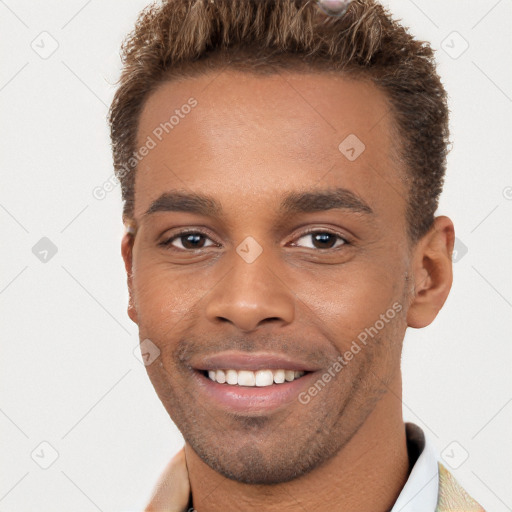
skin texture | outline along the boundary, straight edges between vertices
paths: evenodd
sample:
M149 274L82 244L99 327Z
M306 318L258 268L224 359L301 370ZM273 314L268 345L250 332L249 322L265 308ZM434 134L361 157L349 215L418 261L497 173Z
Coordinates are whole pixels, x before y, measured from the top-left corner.
M326 74L285 73L262 77L225 69L219 73L162 84L147 100L139 122L138 147L142 146L154 129L192 96L199 102L138 164L135 187L135 217L125 221L136 229L136 235L125 234L122 244L130 294L129 316L139 327L141 341L148 338L161 350L158 358L146 368L159 398L185 438L186 461L195 509L201 512L221 510L304 510L388 511L408 478L409 466L402 413L400 359L406 327L422 328L432 322L448 295L452 280L451 259L454 235L452 221L438 216L432 229L415 245L407 239L405 215L407 193L403 171L395 158L392 120L384 95L371 84ZM226 350L285 354L316 366L319 379L358 337L396 304L400 309L307 405L297 400L271 413L231 414L205 399L192 378L189 365L195 358ZM341 208L283 215L280 202L288 193L321 191L346 188L371 207L372 213ZM223 212L215 216L184 212L162 211L143 215L162 193L174 191L205 194L219 202ZM365 150L352 162L337 147L351 133L365 143ZM241 242L250 235L263 251L250 265L235 251ZM205 233L191 250L186 237L174 238L170 247L158 245L175 235L179 227ZM322 246L308 230L332 234Z

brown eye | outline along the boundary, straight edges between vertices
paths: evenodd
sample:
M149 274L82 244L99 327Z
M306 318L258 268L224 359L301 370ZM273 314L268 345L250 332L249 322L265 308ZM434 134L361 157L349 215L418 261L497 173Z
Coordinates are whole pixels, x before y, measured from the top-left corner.
M308 238L310 243L302 244L295 243L292 245L306 247L314 249L334 249L346 244L349 242L343 238L339 235L328 231L314 231L301 236L298 240L304 240L308 241Z
M211 241L205 234L198 232L185 232L175 235L159 244L166 247L170 247L183 250L189 250L200 249L216 244L212 242L211 244L205 245L208 240Z

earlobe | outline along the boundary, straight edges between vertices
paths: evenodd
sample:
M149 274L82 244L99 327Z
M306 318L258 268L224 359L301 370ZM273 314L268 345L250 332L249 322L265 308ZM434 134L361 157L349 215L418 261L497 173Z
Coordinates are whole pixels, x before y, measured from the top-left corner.
M132 233L126 232L123 236L121 244L121 251L127 274L127 283L129 295L129 301L127 311L130 318L133 322L137 324L137 315L133 299L132 267L133 247L135 237Z
M420 328L428 326L435 318L447 299L452 283L452 254L454 242L454 229L452 221L446 216L435 217L433 226L425 236L418 242L413 254L412 271L414 278L414 294L407 315L407 322L409 327Z

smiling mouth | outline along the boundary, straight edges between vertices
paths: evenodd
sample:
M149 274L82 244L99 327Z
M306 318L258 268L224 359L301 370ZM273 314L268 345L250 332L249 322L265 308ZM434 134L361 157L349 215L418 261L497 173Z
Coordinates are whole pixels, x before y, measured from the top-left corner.
M254 387L264 387L281 384L299 379L309 372L296 370L274 369L246 370L224 369L216 370L201 370L202 375L217 383L231 386Z

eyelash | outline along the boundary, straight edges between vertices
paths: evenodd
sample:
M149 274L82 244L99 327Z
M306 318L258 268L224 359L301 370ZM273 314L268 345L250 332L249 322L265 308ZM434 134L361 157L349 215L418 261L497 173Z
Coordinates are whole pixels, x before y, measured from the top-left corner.
M209 234L199 230L194 230L187 229L177 232L171 237L159 243L158 245L168 249L187 252L191 252L196 249L184 249L173 247L172 242L184 236L193 234L202 236L211 240ZM318 233L332 235L343 242L340 246L331 248L322 249L312 248L317 251L332 251L340 249L347 245L351 245L351 243L344 237L335 232L324 229L311 229L301 234L297 239L303 238L305 236ZM196 250L201 250L203 247Z

